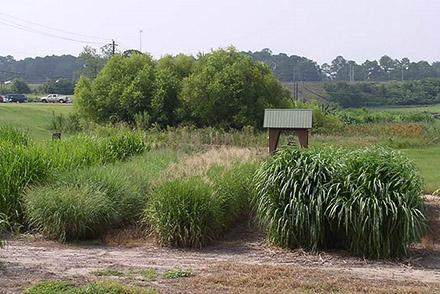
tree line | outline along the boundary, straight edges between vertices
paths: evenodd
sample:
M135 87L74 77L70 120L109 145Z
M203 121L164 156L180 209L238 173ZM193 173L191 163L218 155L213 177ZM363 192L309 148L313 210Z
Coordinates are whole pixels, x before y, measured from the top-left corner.
M270 49L264 49L260 51L244 53L256 59L263 62L270 66L277 77L283 82L300 81L381 81L404 80L418 80L430 78L440 78L440 62L436 62L430 63L426 61L411 61L407 58L395 59L385 55L378 60L367 60L363 63L359 64L352 60L348 60L341 56L336 57L331 63L325 63L321 65L310 59L294 55L289 56L285 53L273 54Z
M328 95L328 101L345 108L352 107L361 107L391 105L412 105L435 104L440 103L440 80L436 79L421 80L401 82L394 81L388 82L378 82L372 83L368 82L350 83L344 82L328 83L324 84L324 88Z
M260 51L240 53L251 57L255 60L265 62L281 82L300 81L378 81L407 80L418 80L430 78L440 78L440 62L411 61L407 58L397 59L385 55L378 60L367 60L360 64L352 60L348 60L341 56L336 57L332 62L319 65L316 61L296 55L288 55L284 53L274 54L267 48ZM78 57L70 55L40 57L17 60L10 56L0 56L0 82L11 80L20 79L30 83L39 83L50 80L65 79L77 80L82 75L94 78L104 66L111 56L112 52L111 47L107 45L97 49L86 46ZM138 51L135 50L129 50L117 53L127 56Z

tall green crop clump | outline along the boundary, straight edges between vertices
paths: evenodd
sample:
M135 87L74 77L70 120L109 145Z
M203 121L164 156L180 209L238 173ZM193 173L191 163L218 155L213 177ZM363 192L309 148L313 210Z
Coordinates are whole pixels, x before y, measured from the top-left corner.
M257 215L262 226L267 229L269 240L280 246L293 248L302 247L313 250L325 247L328 242L327 238L332 222L327 218L326 209L339 188L337 184L341 177L342 164L338 160L341 155L340 151L332 148L303 150L288 148L280 151L273 157L266 161L256 173L256 187L257 191L256 204Z
M422 195L422 181L413 163L399 152L384 148L369 148L352 152L346 161L344 191L336 196L331 202L328 209L329 217L336 220L347 235L347 247L353 254L375 258L385 258L406 255L408 246L419 240L423 235L425 223L424 210Z
M418 241L423 235L425 226L424 207L422 195L422 182L413 164L399 152L384 148L370 148L345 152L332 148L303 150L293 149L282 150L266 161L257 172L257 195L255 203L259 220L268 233L270 241L280 246L293 248L301 247L313 250L328 248L344 248L355 255L373 258L387 258L405 255L410 245Z

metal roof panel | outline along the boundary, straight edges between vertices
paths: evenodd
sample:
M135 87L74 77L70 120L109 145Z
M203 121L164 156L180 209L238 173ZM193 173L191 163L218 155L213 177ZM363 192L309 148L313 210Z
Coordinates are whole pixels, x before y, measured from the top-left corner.
M312 110L308 109L266 109L264 119L264 128L303 128L312 129Z

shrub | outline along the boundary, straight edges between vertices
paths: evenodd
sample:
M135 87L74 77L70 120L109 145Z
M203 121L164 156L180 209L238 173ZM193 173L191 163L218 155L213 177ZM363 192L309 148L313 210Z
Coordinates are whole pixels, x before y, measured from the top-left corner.
M269 240L275 244L289 248L302 247L313 250L326 247L328 242L327 237L330 222L326 217L326 209L335 192L334 187L335 180L340 176L341 164L336 159L341 155L339 151L331 148L319 150L315 149L301 150L294 148L289 148L278 151L276 155L262 164L256 174L256 184L257 196L255 200L257 214L261 225L267 230Z
M111 224L117 221L120 217L114 207L113 203L104 190L90 185L73 186L67 185L49 185L34 188L28 191L25 200L26 214L31 225L46 236L64 241L74 239L92 238L97 236Z
M268 233L271 242L289 248L302 247L314 250L330 247L342 247L348 249L352 254L375 258L385 258L407 254L407 247L420 239L424 231L425 221L423 212L422 183L412 163L400 153L382 148L376 148L344 152L331 148L305 150L291 149L283 149L263 164L257 172L257 187L256 207L259 220Z
M177 179L163 184L154 191L148 208L145 214L147 221L153 228L159 239L162 244L171 246L200 247L216 237L221 232L222 226L222 214L219 202L212 201L212 188L199 178L192 178L188 179Z
M407 158L398 152L382 148L374 148L355 151L351 153L346 162L344 191L332 199L328 209L329 217L336 220L347 235L348 248L353 254L376 258L385 258L407 254L407 247L420 239L423 235L425 223L424 210L422 195L422 181L416 170L415 166Z

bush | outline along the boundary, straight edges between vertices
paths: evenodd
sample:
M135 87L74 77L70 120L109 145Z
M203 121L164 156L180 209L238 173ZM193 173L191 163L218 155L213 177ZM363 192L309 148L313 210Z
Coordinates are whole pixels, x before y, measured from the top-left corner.
M288 106L289 93L276 78L268 66L238 52L233 48L215 50L199 58L192 74L184 80L180 96L182 100L182 106L181 110L186 121L190 122L199 127L214 127L240 129L246 126L252 126L256 129L261 129L265 108L284 108Z
M259 220L268 233L270 241L278 245L291 248L302 247L313 250L329 247L333 248L342 246L355 255L374 258L385 258L407 254L407 247L420 239L424 231L425 220L423 212L422 184L413 164L400 153L382 148L367 149L356 151L342 151L332 148L306 150L290 149L283 149L263 164L257 172L257 188L256 207Z
M219 202L212 201L212 188L197 177L188 179L177 179L163 184L156 189L153 193L151 201L145 215L147 221L153 228L162 244L172 246L200 247L218 236L222 229L222 214Z
M407 254L407 247L420 239L423 235L425 227L424 206L422 196L422 181L416 170L415 166L409 161L407 157L398 152L382 148L375 148L355 151L351 153L346 162L345 173L345 190L332 199L328 209L329 217L336 220L347 235L348 248L353 254L376 258L385 258Z
M63 241L74 239L93 238L99 236L109 225L117 221L120 217L115 209L111 200L107 195L105 189L97 189L97 186L85 185L78 186L72 185L49 185L34 188L28 191L25 200L26 213L30 224L39 231L50 238L56 238Z

